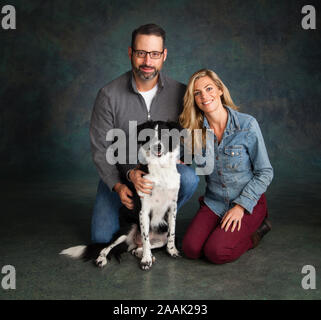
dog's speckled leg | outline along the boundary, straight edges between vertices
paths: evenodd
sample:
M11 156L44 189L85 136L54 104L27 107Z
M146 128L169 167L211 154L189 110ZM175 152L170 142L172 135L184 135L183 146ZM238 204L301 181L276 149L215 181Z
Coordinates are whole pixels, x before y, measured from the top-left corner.
M175 236L176 220L177 206L177 202L176 200L172 202L172 204L168 213L168 220L169 230L168 234L167 251L172 257L180 257L179 251L177 249L175 245Z
M128 236L124 235L122 236L121 236L114 242L109 246L101 251L98 257L95 262L97 266L101 268L105 266L107 263L107 258L106 258L109 253L114 247L123 242L126 241L127 237Z
M149 215L150 209L148 205L144 198L142 200L142 208L139 215L141 234L143 246L143 254L142 259L140 263L140 266L142 270L147 270L151 268L152 264L152 258L150 242L149 237L149 226L150 222Z

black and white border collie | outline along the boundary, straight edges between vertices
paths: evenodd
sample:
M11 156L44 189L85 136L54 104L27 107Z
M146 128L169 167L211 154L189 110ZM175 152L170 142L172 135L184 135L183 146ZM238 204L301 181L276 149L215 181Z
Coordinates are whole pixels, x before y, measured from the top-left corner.
M169 133L171 129L176 129L178 133L181 128L175 123L171 122L157 121L149 121L137 127L137 137L143 129L153 130L153 136L149 135L150 140L139 148L139 154L145 161L146 165L140 165L140 169L146 172L145 178L153 182L152 194L143 194L137 193L133 185L129 185L133 193L134 208L131 210L124 206L120 207L119 218L120 229L114 235L109 243L96 243L85 246L78 246L63 250L60 254L67 255L74 258L81 258L86 261L93 260L98 267L103 267L107 264L107 260L113 255L120 261L120 254L127 251L131 251L133 255L141 259L140 266L142 270L146 270L150 269L155 261L155 258L150 250L167 245L167 251L171 257L179 257L180 255L175 245L175 231L178 193L180 184L180 175L177 170L176 165L179 158L179 139L174 137L175 135Z

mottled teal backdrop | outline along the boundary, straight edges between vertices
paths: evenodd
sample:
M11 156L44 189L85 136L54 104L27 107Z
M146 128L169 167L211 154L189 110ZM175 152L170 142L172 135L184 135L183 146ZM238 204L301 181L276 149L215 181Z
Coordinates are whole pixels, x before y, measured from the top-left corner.
M127 52L132 30L140 25L151 22L161 25L167 32L168 59L164 70L172 77L185 83L193 72L204 67L214 69L230 89L232 96L243 112L253 114L260 123L275 173L275 184L281 176L286 179L320 177L321 161L321 115L320 111L321 91L321 62L320 33L321 8L318 1L270 0L255 0L251 1L229 0L197 1L193 0L133 1L108 0L74 1L68 0L46 1L42 0L14 1L7 0L0 3L14 5L17 11L17 30L0 30L0 100L1 108L0 129L1 175L10 174L14 177L38 173L51 173L57 175L67 173L82 173L97 174L91 159L88 129L91 112L96 94L101 87L130 68ZM317 30L303 30L301 26L301 8L306 4L313 4L317 11Z

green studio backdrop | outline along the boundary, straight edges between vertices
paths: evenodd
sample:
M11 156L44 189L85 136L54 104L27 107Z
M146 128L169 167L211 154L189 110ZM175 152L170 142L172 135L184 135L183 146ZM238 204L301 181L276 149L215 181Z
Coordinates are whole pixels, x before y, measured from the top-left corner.
M320 142L321 122L320 102L321 98L321 66L320 29L321 8L318 1L268 0L247 1L229 0L197 1L193 0L105 1L70 1L21 0L17 1L2 1L0 5L11 4L16 8L16 30L0 30L0 152L1 156L0 173L14 178L39 173L57 174L74 173L97 174L91 159L89 136L89 121L97 90L131 68L126 49L130 43L132 30L140 25L151 22L161 25L167 32L168 59L165 63L164 71L173 78L186 83L193 72L204 67L215 70L228 87L235 102L243 111L256 117L260 124L275 173L274 183L282 179L300 178L306 182L320 176L321 158ZM304 15L300 12L305 4L314 4L317 16L317 30L304 30L300 24Z

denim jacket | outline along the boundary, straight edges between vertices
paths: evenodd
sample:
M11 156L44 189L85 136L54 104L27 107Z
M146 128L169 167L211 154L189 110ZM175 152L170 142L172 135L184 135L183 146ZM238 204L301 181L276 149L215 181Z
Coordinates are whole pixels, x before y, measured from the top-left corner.
M247 212L251 214L258 200L265 191L271 182L273 177L273 169L270 163L261 131L255 118L249 115L234 110L224 105L228 112L228 121L220 144L218 144L217 138L212 130L209 137L214 138L214 168L211 174L205 176L207 184L204 200L207 206L219 216L223 217L226 212L237 204L241 205ZM203 127L210 129L207 119L204 117ZM213 143L207 143L207 147L213 148Z

